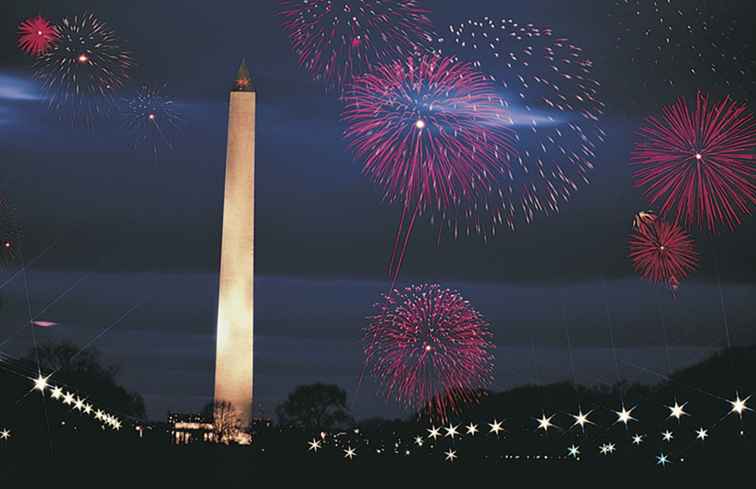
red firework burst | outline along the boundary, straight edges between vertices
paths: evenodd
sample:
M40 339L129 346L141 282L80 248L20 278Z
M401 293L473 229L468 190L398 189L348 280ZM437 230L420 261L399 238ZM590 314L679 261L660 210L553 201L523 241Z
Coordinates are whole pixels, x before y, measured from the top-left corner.
M637 272L645 279L666 285L676 289L680 281L687 277L698 265L698 257L694 242L690 237L679 225L663 221L659 219L643 220L641 225L636 227L630 239L630 256Z
M637 168L634 173L636 186L643 188L646 196L651 202L660 206L661 214L697 227L714 231L723 224L732 229L741 222L742 217L751 213L756 200L756 166L754 159L756 152L756 122L745 106L726 98L716 104L710 104L706 96L699 93L692 111L684 99L679 99L673 104L664 108L662 117L649 117L640 132L645 139L636 146L632 156L633 163Z
M502 220L501 190L497 186L500 177L507 173L506 157L511 150L511 136L503 103L496 93L495 84L467 63L455 63L449 58L425 56L378 67L375 72L358 77L344 99L345 107L343 117L347 125L345 134L356 157L364 162L364 172L383 188L388 202L402 202L403 212L389 271L396 279L416 217L428 209L437 212L442 220L453 226L456 236L459 222L467 222L467 233L476 232L484 235Z
M385 388L387 396L412 407L428 409L430 413L445 417L449 411L455 411L460 403L477 399L479 390L491 382L493 373L493 350L492 335L482 315L457 293L437 285L422 284L392 291L383 297L383 301L375 306L375 314L369 318L370 323L365 335L365 353L367 366Z
M419 7L416 0L281 0L281 9L284 28L289 34L293 48L300 62L314 78L327 80L340 92L353 76L367 72L376 64L395 60L425 49L430 45L431 37L430 32L432 25L427 16L428 11Z
M28 54L35 56L43 55L58 38L58 33L56 27L40 16L23 21L19 26L19 31L18 44L21 49Z

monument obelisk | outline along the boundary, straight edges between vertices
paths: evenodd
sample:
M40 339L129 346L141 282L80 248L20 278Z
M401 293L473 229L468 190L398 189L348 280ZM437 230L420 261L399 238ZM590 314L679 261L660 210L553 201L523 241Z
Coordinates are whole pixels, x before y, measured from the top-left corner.
M215 401L229 401L239 416L242 426L246 428L251 420L253 388L253 326L254 264L254 191L256 94L252 86L250 75L244 60L240 67L230 95L221 254L217 334L215 383Z

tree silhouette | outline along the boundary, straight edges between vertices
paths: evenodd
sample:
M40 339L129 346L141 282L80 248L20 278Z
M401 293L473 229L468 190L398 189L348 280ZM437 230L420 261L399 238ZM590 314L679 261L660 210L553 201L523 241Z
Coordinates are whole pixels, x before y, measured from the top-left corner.
M280 424L298 427L309 431L318 430L328 430L351 423L352 419L347 408L347 393L338 386L318 383L297 387L277 409Z
M241 424L239 413L230 402L222 400L209 403L205 406L202 412L203 417L213 420L213 433L215 441L221 443L228 444L236 440L244 427Z

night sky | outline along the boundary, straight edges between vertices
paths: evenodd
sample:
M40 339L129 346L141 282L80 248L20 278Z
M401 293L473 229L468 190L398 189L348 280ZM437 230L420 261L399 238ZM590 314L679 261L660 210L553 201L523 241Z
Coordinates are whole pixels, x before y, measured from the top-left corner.
M38 339L68 339L84 345L107 329L92 345L121 367L122 382L145 396L149 417L161 420L167 411L198 411L212 394L228 89L242 57L247 59L258 95L256 182L255 410L268 416L294 386L321 380L346 387L356 416L400 414L396 406L381 400L369 378L358 387L362 371L361 335L372 305L387 288L385 267L401 209L387 204L354 161L343 139L339 100L298 66L272 0L135 2L53 1L2 2L0 22L0 190L13 204L24 231L23 259L33 261L27 274L32 312L36 314L57 299L39 318L60 324L37 332ZM567 327L574 347L577 381L593 384L616 381L617 376L654 383L667 370L662 320L666 326L672 367L687 365L724 346L723 309L734 345L755 342L756 219L750 217L735 231L718 235L696 234L702 266L681 288L676 297L637 279L626 253L633 213L648 207L632 184L629 156L641 120L677 95L692 96L701 88L714 95L753 96L752 86L720 87L702 75L701 83L680 83L672 89L640 89L654 73L635 65L616 42L616 25L609 2L532 0L525 3L473 0L466 2L426 1L439 32L468 18L488 15L547 25L584 48L593 59L608 109L602 124L608 139L598 152L591 182L555 216L545 217L484 243L476 238L436 241L432 227L423 222L414 233L403 270L402 283L434 281L461 291L493 324L496 344L496 390L524 383L566 380ZM134 152L117 123L81 129L52 115L31 70L32 61L16 48L16 27L22 19L39 14L55 19L91 10L115 29L139 62L134 79L165 84L184 117L175 148L153 156ZM31 346L23 276L13 266L0 271L0 341L2 350L20 355ZM747 39L756 13L749 2L726 1L709 8L726 19L737 17ZM733 55L755 58L745 45L734 39ZM613 327L620 366L616 372L609 327Z

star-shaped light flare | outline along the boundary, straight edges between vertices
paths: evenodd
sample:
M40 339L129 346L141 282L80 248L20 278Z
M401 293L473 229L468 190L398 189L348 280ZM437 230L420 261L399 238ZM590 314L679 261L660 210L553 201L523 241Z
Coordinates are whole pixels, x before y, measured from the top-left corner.
M570 456L577 459L580 454L580 451L578 446L573 445L569 447L568 448L568 456Z
M668 406L670 413L669 417L675 418L679 421L682 416L689 415L684 409L687 404L687 401L680 406L676 400L674 406Z
M736 400L732 401L728 401L731 405L731 409L730 414L736 413L742 418L744 411L752 411L752 409L747 406L747 402L751 397L750 395L744 399L740 398L739 394L736 394Z
M456 435L457 437L459 434L458 430L459 426L454 426L450 424L450 426L445 428L446 432L445 437L449 437L453 439L454 439Z
M499 433L503 431L502 422L497 421L499 420L494 420L493 423L489 423L490 429L489 433L493 433L498 436L500 434Z
M548 417L544 413L541 418L537 418L538 426L537 430L538 429L542 429L547 432L549 428L556 426L551 423L551 421L554 417L553 415Z
M602 455L606 455L611 454L615 451L615 447L616 448L614 444L609 443L600 446L600 451Z
M630 421L637 421L637 419L633 417L631 413L637 407L633 407L628 410L623 403L621 411L614 411L618 417L617 421L614 423L623 423L626 427Z
M657 465L665 466L670 463L671 463L668 458L668 456L662 453L656 457L657 461Z
M45 377L40 374L39 374L37 378L33 379L34 385L33 390L37 390L43 393L48 386L48 382L49 376Z
M584 414L580 408L578 415L571 415L575 420L572 426L573 428L579 426L584 432L586 424L595 424L589 420L588 417L593 411L590 411Z

